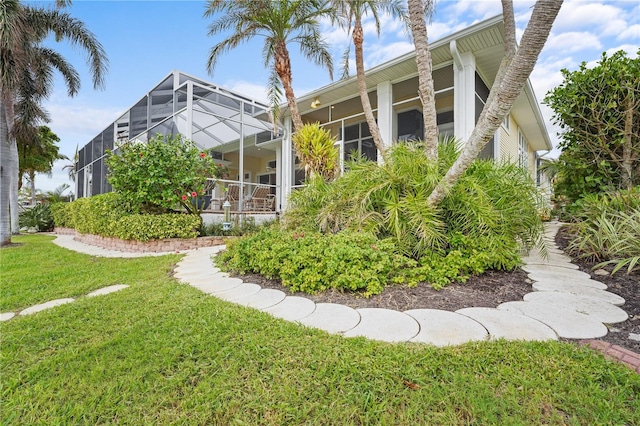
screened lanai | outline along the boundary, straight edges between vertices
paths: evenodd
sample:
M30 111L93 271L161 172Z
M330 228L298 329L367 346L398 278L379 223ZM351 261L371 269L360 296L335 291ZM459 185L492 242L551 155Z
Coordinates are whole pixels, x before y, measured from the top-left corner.
M277 160L280 154L281 131L268 121L267 106L244 96L180 72L174 71L169 75L81 150L78 165L78 196L90 196L111 190L106 178L108 173L104 159L106 149L114 149L133 140L145 142L158 134L167 135L182 135L210 154L217 162L227 167L229 171L228 176L217 183L210 196L214 202L210 205L210 209L219 209L230 185L237 185L239 189L238 201L233 204L235 210L244 210L243 200L248 199L258 185L267 186L274 202L279 190L276 174ZM275 201L269 208L276 209Z

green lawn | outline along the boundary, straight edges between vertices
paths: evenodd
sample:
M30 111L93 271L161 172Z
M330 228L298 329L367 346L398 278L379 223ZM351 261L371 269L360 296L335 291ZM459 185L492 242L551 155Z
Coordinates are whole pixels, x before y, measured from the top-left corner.
M358 339L347 339L281 321L259 312L226 303L172 279L167 273L180 256L124 260L92 258L53 246L46 236L25 236L14 239L25 244L0 250L2 269L1 307L3 312L58 297L78 296L103 286L119 283L132 285L123 291L95 298L79 298L76 302L25 317L19 317L0 324L2 340L0 363L2 397L0 420L5 424L274 424L640 424L640 376L586 349L563 343L523 343L505 342L477 343L446 349L410 344L387 344Z

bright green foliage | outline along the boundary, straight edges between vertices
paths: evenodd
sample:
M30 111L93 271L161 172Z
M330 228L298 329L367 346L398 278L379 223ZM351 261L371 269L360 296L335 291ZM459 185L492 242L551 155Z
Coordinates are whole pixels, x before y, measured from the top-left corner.
M113 236L125 240L147 241L155 239L176 238L197 238L202 220L197 215L173 214L163 214L159 215L139 214L134 215L126 216L119 219L114 227Z
M399 275L404 268L416 265L414 261L399 255L394 255L395 247L389 239L381 241L369 234L347 232L336 234L323 235L317 232L306 231L294 232L281 230L276 226L261 229L258 233L229 242L226 250L217 257L217 262L227 269L242 273L257 272L268 278L278 278L293 291L300 291L314 293L333 288L345 290L362 290L365 295L379 294L388 281Z
M335 145L336 138L332 136L330 131L321 126L317 121L316 123L306 124L291 137L298 156L307 176L308 177L317 175L323 179L329 181L334 178L339 168L339 152Z
M91 234L109 237L115 237L126 240L148 241L153 239L176 238L197 238L201 223L201 219L198 215L176 214L140 214L134 205L118 193L112 192L87 198L82 198L70 203L58 203L53 205L53 215L56 226L74 228L82 234Z
M59 159L67 159L67 157L59 153L59 147L55 144L60 141L59 137L46 126L40 126L33 136L33 140L26 140L18 138L19 172L19 180L22 182L23 175L27 174L30 179L34 179L36 173L51 173L54 162Z
M584 258L603 262L596 266L600 267L609 264L615 264L613 273L625 267L629 273L640 265L640 186L628 191L589 195L575 205L580 207L575 218L575 222L571 227L575 235L568 248Z
M520 249L537 243L543 225L536 211L541 202L535 185L526 171L515 165L476 161L465 173L443 201L435 208L428 208L426 202L430 192L458 155L454 140L441 143L438 164L428 160L421 144L398 144L387 153L386 161L382 165L360 159L348 164L349 171L331 183L313 175L306 186L291 195L292 206L284 216L282 231L271 229L230 244L221 258L221 266L240 272L257 272L267 276L279 278L293 289L312 292L333 288L364 291L366 295L379 293L388 283L405 283L412 285L425 281L439 289L453 281L464 281L471 275L481 273L488 269L510 270L521 264Z
M193 142L184 139L179 135L175 137L166 137L159 135L145 143L130 142L120 147L116 152L109 155L107 162L110 171L109 180L115 192L119 192L133 204L140 205L143 210L154 212L168 212L180 206L190 213L200 214L195 200L198 196L207 195L210 184L206 179L215 177L218 167L212 158L195 146Z
M477 161L468 169L441 204L434 209L427 207L426 201L431 191L458 156L454 141L441 142L437 165L425 157L422 144L397 144L389 151L384 164L360 160L348 164L349 172L330 184L312 179L307 187L292 194L292 207L285 216L285 223L292 229L303 227L310 229L317 228L326 233L347 229L371 232L381 238L392 237L402 253L418 259L431 252L444 254L451 249L451 237L458 232L478 241L484 239L493 250L503 249L510 252L519 247L519 243L529 247L535 243L542 228L542 223L536 213L541 201L534 183L524 170L512 164Z
M629 189L640 182L640 106L640 57L627 59L625 51L620 51L609 57L604 53L596 66L589 68L584 62L577 71L562 70L564 82L546 95L544 102L553 109L555 122L562 128L561 154L558 160L559 168L555 188L556 195L566 197L572 202L589 194L610 191L619 188Z
M41 232L46 231L51 231L54 227L54 221L49 204L38 204L34 206L26 209L20 213L19 220L20 227L34 228Z

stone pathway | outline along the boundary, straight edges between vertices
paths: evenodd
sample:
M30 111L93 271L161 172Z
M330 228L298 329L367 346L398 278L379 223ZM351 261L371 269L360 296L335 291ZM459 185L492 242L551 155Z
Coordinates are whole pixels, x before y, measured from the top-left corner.
M33 314L48 309L75 301L77 299L71 298L64 298L62 299L58 299L35 305L27 308L17 313L11 312L0 313L0 321L6 321L12 319L17 315L24 316ZM86 295L86 297L92 297L109 294L123 289L130 286L122 284L118 284L99 289L91 292Z
M548 253L533 252L523 259L528 277L533 281L532 292L524 296L524 300L504 303L495 308L466 308L453 312L431 309L416 309L403 312L376 308L356 309L333 303L316 303L303 297L289 296L278 290L261 288L258 284L246 283L221 271L212 264L211 260L224 246L202 248L188 251L174 270L177 279L206 293L230 302L264 311L276 317L347 337L361 337L388 342L416 342L442 346L456 345L468 342L503 338L509 340L556 340L560 337L576 339L624 363L640 373L640 355L595 339L607 334L606 324L626 321L628 315L617 306L624 305L624 299L606 290L606 286L580 271L555 244L555 236L562 223L546 223L545 237ZM60 246L95 256L116 257L161 256L168 253L126 253L103 249L74 241L72 236L58 235L54 242ZM87 294L91 296L116 291L124 287L113 286ZM12 318L16 313L0 313L0 322ZM74 299L61 299L47 303L53 305L68 303ZM44 304L25 309L29 313L43 309Z
M470 341L502 338L510 340L555 340L559 338L592 339L604 336L607 332L606 324L625 321L628 314L617 306L625 303L622 298L606 291L606 285L590 279L589 275L577 269L555 244L554 238L561 224L552 222L546 226L545 237L548 249L546 256L535 251L524 259L529 278L534 281L533 292L526 295L523 300L504 303L495 308L467 308L452 312L430 309L417 309L404 312L377 308L355 309L342 305L327 303L316 303L302 297L290 296L279 290L263 289L258 285L230 277L209 263L209 256L216 254L219 248L202 249L188 253L175 269L175 276L180 280L221 299L267 312L274 316L348 337L362 337L389 342L418 342L441 346L460 344Z

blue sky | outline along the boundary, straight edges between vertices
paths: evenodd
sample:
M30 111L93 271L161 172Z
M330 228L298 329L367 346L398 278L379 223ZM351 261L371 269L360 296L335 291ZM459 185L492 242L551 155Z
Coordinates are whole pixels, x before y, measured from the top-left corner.
M211 20L203 18L206 1L101 1L75 0L67 11L85 23L103 45L109 58L109 69L104 90L93 90L83 53L64 42L56 43L52 40L47 43L68 59L80 73L83 87L75 98L69 98L61 79L57 79L53 95L45 104L53 120L48 124L61 139L60 145L62 154L72 157L77 144L81 147L107 126L171 71L176 69L258 99L265 99L265 86L268 76L261 57L262 40L258 39L222 56L213 74L208 74L206 64L210 48L222 39L207 36L207 27ZM634 57L640 45L640 0L609 1L565 0L550 36L531 77L538 100L542 100L546 92L562 82L561 68L577 69L581 62L596 63L603 51L612 52L622 49ZM428 28L430 42L480 21L501 13L501 3L496 0L481 1L438 1L432 23ZM379 38L370 19L365 20L365 66L369 68L414 49L401 24L383 16L382 32ZM297 54L297 47L291 46L295 95L301 95L331 82L328 73L306 61ZM322 26L325 38L331 45L336 79L340 76L340 59L349 39L345 34L326 23ZM62 169L65 161L57 161L51 179L42 174L36 178L36 187L44 191L52 190L62 183L70 183ZM529 19L533 1L516 1L514 3L518 35L522 34ZM553 142L557 140L548 107L541 106ZM51 1L31 1L36 5L49 8Z

